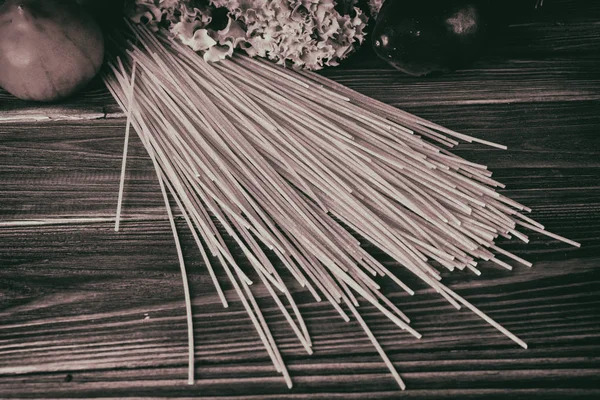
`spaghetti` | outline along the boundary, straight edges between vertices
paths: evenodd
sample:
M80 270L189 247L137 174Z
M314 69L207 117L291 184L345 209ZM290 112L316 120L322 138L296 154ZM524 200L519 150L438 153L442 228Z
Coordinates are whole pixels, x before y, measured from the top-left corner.
M505 186L493 179L486 167L460 158L447 150L463 140L501 148L505 146L461 134L365 96L312 72L289 70L239 54L218 63L207 63L191 49L170 39L163 31L153 33L143 26L130 26L129 38L116 38L120 49L104 76L108 88L125 112L153 161L164 195L175 238L177 234L166 193L170 192L193 235L223 305L228 304L216 276L215 268L223 269L249 315L275 367L291 388L291 378L267 324L255 299L250 276L264 285L308 353L312 345L306 325L279 271L285 270L318 301L326 298L346 321L352 315L359 323L402 389L405 384L357 309L360 297L374 306L400 328L418 338L422 336L410 326L409 318L379 292L378 277L388 277L411 296L415 292L363 249L348 228L383 251L439 293L456 308L468 308L525 349L527 344L443 284L440 269L480 271L475 267L481 259L512 269L499 255L531 267L528 261L494 245L498 237L517 237L527 242L527 236L516 230L519 225L573 245L577 243L546 231L543 226L522 214L530 209L494 191ZM250 270L245 271L237 262L210 215L215 218L247 259ZM178 251L186 292L190 342L190 382L193 382L193 346L190 304L183 259ZM275 255L281 262L273 263L268 255ZM209 262L209 256L216 257L218 266Z

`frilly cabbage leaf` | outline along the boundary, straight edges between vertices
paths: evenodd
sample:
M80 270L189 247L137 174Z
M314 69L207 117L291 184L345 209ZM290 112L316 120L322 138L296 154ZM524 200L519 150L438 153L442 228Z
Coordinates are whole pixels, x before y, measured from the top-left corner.
M144 23L154 30L165 28L176 38L196 51L204 51L204 58L209 61L217 61L231 55L236 48L244 50L248 55L264 57L281 64L289 63L296 67L316 70L328 66L338 65L340 61L348 56L364 40L367 17L356 5L358 0L340 0L340 4L332 0L135 0L129 11L129 18L136 23ZM213 12L218 8L224 8L228 11L226 26L222 29L212 29Z

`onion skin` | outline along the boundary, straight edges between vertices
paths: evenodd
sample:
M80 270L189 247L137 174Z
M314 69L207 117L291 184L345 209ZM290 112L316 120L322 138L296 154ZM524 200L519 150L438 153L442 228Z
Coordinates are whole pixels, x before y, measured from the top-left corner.
M104 54L104 41L101 29L92 17L73 1L47 0L9 0L0 6L0 86L18 98L37 101L53 101L67 97L85 86L98 72L102 65Z

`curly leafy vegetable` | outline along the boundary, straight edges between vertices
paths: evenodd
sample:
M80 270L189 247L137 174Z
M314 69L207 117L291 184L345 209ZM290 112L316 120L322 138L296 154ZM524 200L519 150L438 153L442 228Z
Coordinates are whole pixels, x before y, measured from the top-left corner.
M334 66L349 55L364 40L367 17L356 5L357 0L343 0L339 2L331 0L135 0L129 11L130 18L136 23L145 23L153 29L161 27L167 28L174 37L195 50L204 52L204 58L213 61L232 55L234 48L241 48L250 55L264 57L281 64L289 62L296 67L316 70L328 66ZM227 22L221 29L217 29L212 17L221 9L226 9Z

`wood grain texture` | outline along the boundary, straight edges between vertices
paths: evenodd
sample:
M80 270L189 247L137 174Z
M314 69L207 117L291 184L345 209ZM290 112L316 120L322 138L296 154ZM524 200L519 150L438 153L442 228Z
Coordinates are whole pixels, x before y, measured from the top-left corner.
M461 144L455 152L470 160L487 164L498 179L508 185L502 192L534 209L532 216L552 231L583 243L580 250L534 234L527 245L506 239L501 246L535 263L533 268L518 267L511 272L484 263L482 278L466 273L444 275L444 282L530 344L529 350L522 350L468 311L457 311L373 247L365 246L417 291L412 298L382 280L383 292L410 317L423 338L418 340L403 333L366 303L360 310L407 383L408 391L400 392L357 322L343 322L328 303L315 303L303 290L289 282L313 338L315 354L308 356L267 294L258 284L253 288L292 375L295 387L290 391L273 368L247 316L221 271L216 272L232 302L229 309L222 309L194 243L181 218L177 220L189 272L193 300L198 380L195 386L186 385L186 324L179 268L160 191L149 160L136 137L131 144L122 231L115 233L109 220L115 212L124 124L121 112L98 81L75 98L44 106L14 100L0 92L0 399L78 398L333 399L575 399L600 398L600 68L600 5L596 2L555 0L532 22L524 18L515 22L487 55L472 68L438 78L418 79L405 76L376 60L368 49L363 49L340 68L327 70L323 74L371 96L463 132L509 145L508 151ZM10 226L10 222L43 218L105 218L99 222L28 227Z

